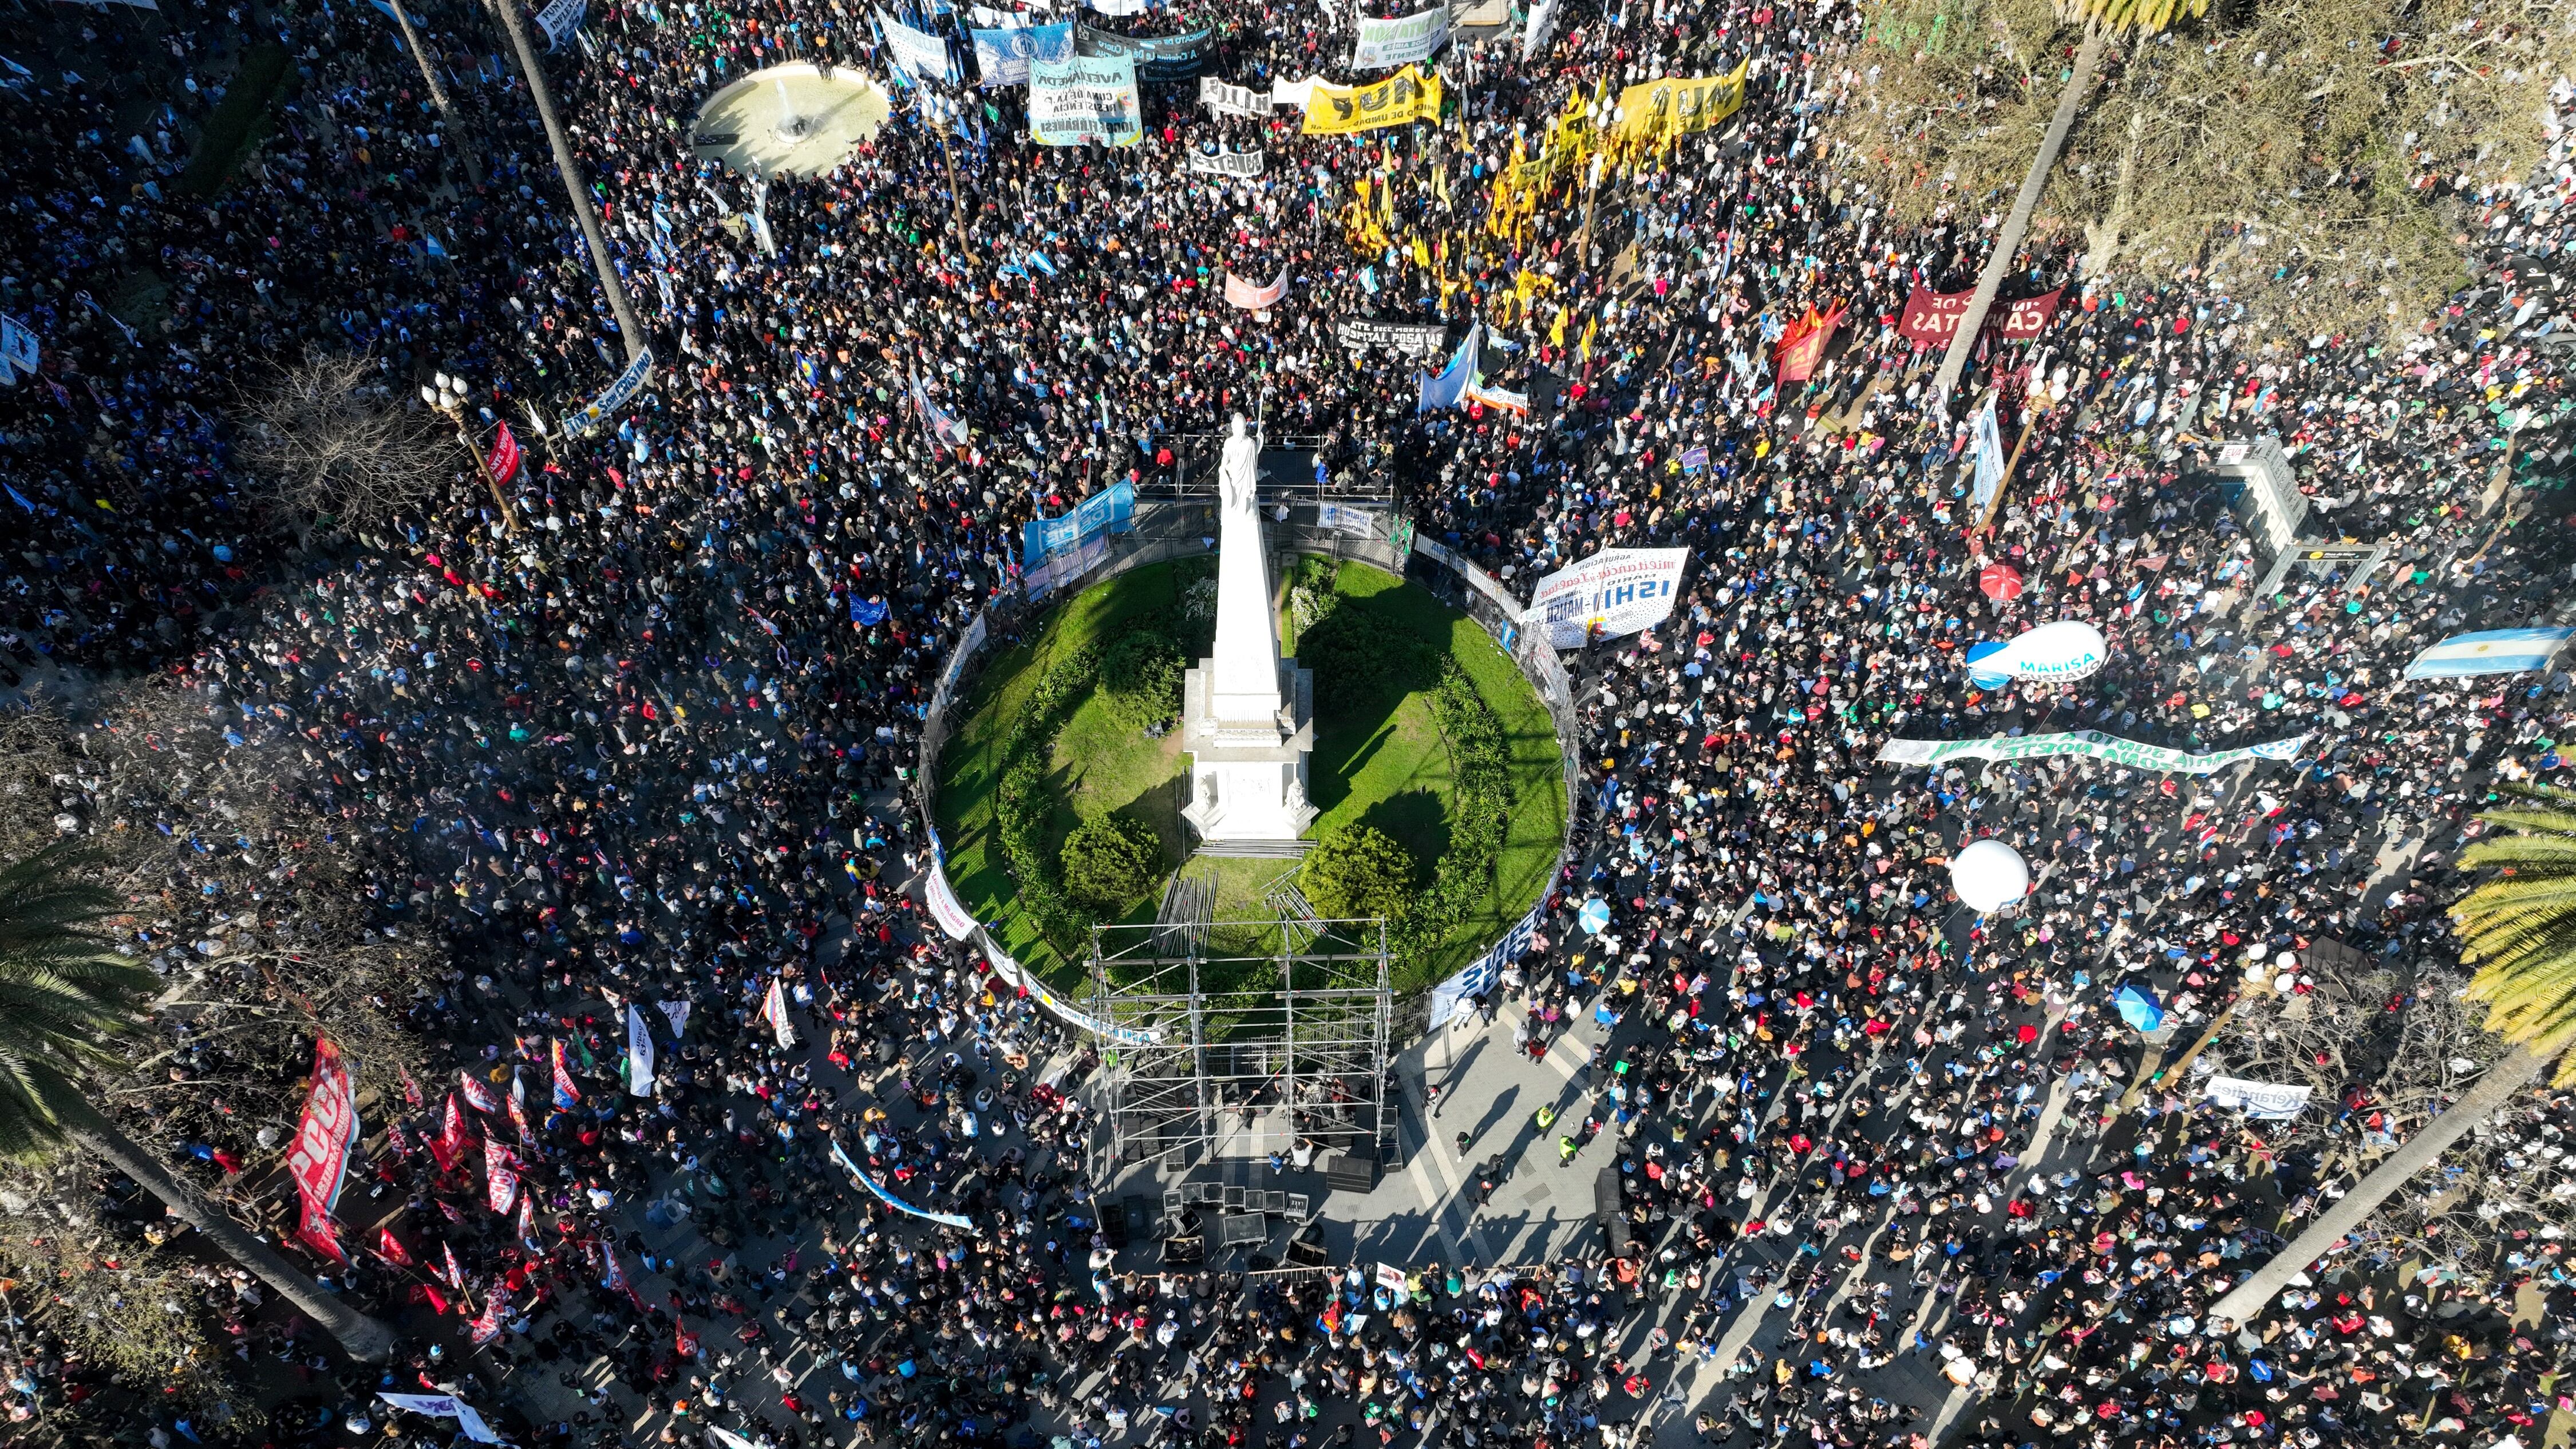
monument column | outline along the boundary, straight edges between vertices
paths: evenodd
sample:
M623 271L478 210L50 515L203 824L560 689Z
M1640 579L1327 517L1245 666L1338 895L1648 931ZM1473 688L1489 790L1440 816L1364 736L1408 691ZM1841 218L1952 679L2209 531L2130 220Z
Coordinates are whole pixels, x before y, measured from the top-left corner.
M1222 453L1218 484L1219 532L1218 610L1213 652L1185 675L1182 746L1192 757L1189 803L1182 812L1204 844L1219 849L1230 844L1284 844L1297 840L1317 812L1306 801L1307 766L1312 744L1312 677L1280 654L1270 568L1257 497L1258 444L1237 414Z

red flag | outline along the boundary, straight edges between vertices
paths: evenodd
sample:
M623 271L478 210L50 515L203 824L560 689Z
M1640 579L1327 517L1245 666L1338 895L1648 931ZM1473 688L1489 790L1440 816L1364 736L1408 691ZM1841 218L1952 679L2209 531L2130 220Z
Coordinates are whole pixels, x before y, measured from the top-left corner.
M533 1210L533 1192L524 1192L520 1197L518 1209L518 1232L524 1242L532 1242L534 1237Z
M488 1161L488 1199L492 1210L497 1214L508 1214L518 1193L518 1175L495 1158Z
M450 1310L448 1300L438 1290L434 1284L424 1283L418 1285L421 1292L437 1313L443 1316Z
M380 1228L377 1249L378 1255L400 1267L411 1267L415 1265L415 1261L410 1253L387 1228Z
M1800 318L1786 328L1775 354L1779 382L1783 384L1806 381L1819 363L1824 350L1845 314L1845 308L1838 304L1830 314L1821 314L1811 305Z
M501 1110L501 1103L488 1086L469 1072L460 1072L460 1077L466 1101L479 1112L494 1113Z
M470 1324L470 1340L478 1346L488 1343L499 1336L505 1295L497 1290L497 1283L494 1292L489 1296L482 1312Z
M558 1109L568 1109L579 1104L581 1098L569 1069L564 1046L560 1039L552 1039L550 1043L553 1078L553 1102Z
M286 1162L297 1189L301 1208L296 1237L332 1262L347 1263L331 1213L344 1180L350 1150L359 1133L353 1081L337 1047L326 1039L318 1039L310 1090Z
M512 481L521 466L522 450L508 424L504 421L499 426L495 441L485 463L495 485L505 485Z
M443 1245L445 1258L444 1277L451 1285L461 1291L463 1290L461 1269L453 1252L452 1245Z
M445 1097L443 1125L439 1134L429 1140L428 1145L434 1160L442 1173L455 1171L460 1163L467 1140L461 1113L453 1093Z

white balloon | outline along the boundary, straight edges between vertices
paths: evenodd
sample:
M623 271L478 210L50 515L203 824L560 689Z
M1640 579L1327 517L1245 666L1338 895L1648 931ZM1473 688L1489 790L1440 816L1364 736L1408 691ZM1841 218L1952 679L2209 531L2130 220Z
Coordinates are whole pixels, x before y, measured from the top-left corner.
M1976 840L1959 851L1950 862L1951 884L1963 903L1983 915L2022 899L2030 889L2032 876L2027 862L2016 849L1997 838Z

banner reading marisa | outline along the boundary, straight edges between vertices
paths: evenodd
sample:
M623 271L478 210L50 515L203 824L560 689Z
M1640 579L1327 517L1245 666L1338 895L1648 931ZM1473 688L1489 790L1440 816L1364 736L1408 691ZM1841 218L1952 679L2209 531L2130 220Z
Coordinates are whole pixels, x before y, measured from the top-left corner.
M1386 80L1360 87L1346 87L1314 82L1305 108L1304 134L1347 134L1438 117L1442 99L1441 83L1436 75L1426 76L1410 64Z
M1620 94L1617 133L1621 142L1631 145L1657 144L1717 125L1743 108L1750 57L1725 77L1667 78L1625 88Z
M2200 755L2128 740L2095 731L2076 732L1944 742L1897 739L1888 741L1877 757L1877 763L1903 765L1937 765L1959 759L2012 760L2074 754L2159 773L2205 775L2237 763L2258 759L2288 762L2295 760L2308 735Z

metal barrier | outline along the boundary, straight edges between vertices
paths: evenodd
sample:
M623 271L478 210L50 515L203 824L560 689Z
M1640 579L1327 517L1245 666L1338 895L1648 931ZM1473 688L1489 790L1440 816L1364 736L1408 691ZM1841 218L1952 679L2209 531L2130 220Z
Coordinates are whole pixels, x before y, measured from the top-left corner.
M1567 833L1551 876L1551 888L1572 855L1575 826L1583 806L1578 723L1565 664L1542 634L1520 629L1519 605L1502 583L1453 550L1416 535L1407 556L1399 555L1388 535L1386 510L1309 502L1288 504L1288 518L1266 520L1276 555L1316 554L1358 560L1421 583L1437 597L1468 614L1500 644L1547 709L1559 745ZM915 787L917 805L934 843L932 870L944 878L944 851L938 850L935 807L939 757L950 732L949 713L980 672L979 663L996 637L1014 642L1056 599L1067 598L1133 569L1216 551L1214 505L1186 498L1173 501L1138 501L1130 532L1108 536L1097 561L1081 572L1052 582L1036 602L1016 592L1003 596L966 625L943 668L922 719ZM1048 991L1010 957L978 922L963 936L997 971L1032 990L1032 995L1070 1025L1096 1033L1101 1024ZM1365 513L1372 522L1367 535L1322 524L1325 507ZM1533 914L1546 906L1544 892Z

